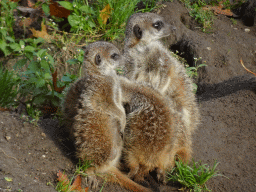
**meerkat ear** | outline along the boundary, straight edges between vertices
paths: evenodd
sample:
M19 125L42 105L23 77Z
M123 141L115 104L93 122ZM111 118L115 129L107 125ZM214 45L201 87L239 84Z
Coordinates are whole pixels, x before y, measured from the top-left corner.
M101 59L100 54L97 54L95 58L95 61L96 65L100 65L101 61Z
M138 39L141 39L142 37L142 31L137 23L133 28L133 31L135 35Z
M84 57L86 58L89 52L89 50L85 47L87 46L83 46L82 48L84 52Z

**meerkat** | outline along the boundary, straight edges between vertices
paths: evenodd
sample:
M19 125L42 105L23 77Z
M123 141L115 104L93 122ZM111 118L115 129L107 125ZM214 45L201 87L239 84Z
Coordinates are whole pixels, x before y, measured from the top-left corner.
M191 142L190 134L187 134L186 128L181 119L181 115L174 110L169 98L164 97L160 92L143 83L135 83L124 77L120 77L120 83L122 90L124 103L129 103L130 112L127 116L127 121L124 136L124 157L126 164L130 170L128 176L139 182L144 180L144 178L150 171L157 170L157 178L165 182L166 180L166 170L172 168L175 163L175 156L178 150L179 152L183 145L181 141Z
M74 138L77 155L79 159L92 161L91 162L92 167L88 168L86 172L87 173L90 187L96 188L98 184L96 177L96 174L102 174L107 175L107 179L112 182L116 182L130 190L138 192L147 192L152 191L136 183L130 179L118 169L119 162L123 145L122 135L123 135L126 122L126 117L124 109L122 105L122 94L118 77L114 68L122 62L122 57L118 49L113 44L106 42L100 41L88 45L85 50L85 60L83 64L84 72L84 77L75 82L68 91L63 104L63 108L64 118L67 120L70 131Z
M176 109L182 116L182 120L186 128L186 134L190 135L196 128L199 122L199 112L195 96L193 92L192 80L188 76L183 65L175 58L171 55L169 50L160 42L160 39L171 34L172 28L169 24L167 24L161 16L153 13L137 13L130 17L127 24L125 34L124 55L127 61L124 68L125 76L131 80L138 82L143 82L147 83L166 97L170 98L170 102L172 102ZM176 153L185 161L189 161L191 156L191 141L180 141L182 147Z

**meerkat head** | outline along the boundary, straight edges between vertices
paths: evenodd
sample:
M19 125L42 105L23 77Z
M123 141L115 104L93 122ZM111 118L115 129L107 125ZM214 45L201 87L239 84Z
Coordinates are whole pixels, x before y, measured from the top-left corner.
M84 66L86 70L92 70L99 73L103 74L108 75L115 73L116 68L123 65L123 58L119 50L113 44L103 41L98 41L93 43L92 43L85 47L84 50L85 51L84 58Z
M162 38L170 35L171 31L171 25L167 24L164 19L164 18L156 14L152 13L138 13L133 15L129 18L129 19L127 23L125 34L126 35L125 42L125 47L129 48L135 46L140 43L142 43L147 44L158 40Z

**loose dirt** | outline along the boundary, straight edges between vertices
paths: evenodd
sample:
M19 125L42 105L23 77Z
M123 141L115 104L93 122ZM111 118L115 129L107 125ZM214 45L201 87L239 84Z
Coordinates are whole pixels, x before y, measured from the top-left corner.
M252 71L256 72L256 26L245 26L240 18L236 18L237 24L233 24L229 17L222 15L217 15L211 33L204 33L197 27L201 27L189 16L185 7L175 0L173 2L165 3L165 7L161 9L160 14L176 27L176 31L163 42L173 51L178 50L191 66L195 65L193 57L202 57L201 62L205 61L208 66L199 70L198 89L197 96L201 114L201 123L193 138L193 157L195 161L201 161L212 166L216 160L220 163L217 168L225 177L215 177L207 182L208 188L215 192L224 191L237 192L241 191L252 192L256 191L256 77L246 72L239 62L241 58L246 66ZM41 118L37 127L27 121L15 112L0 112L0 191L48 192L55 191L57 173L60 169L69 175L73 175L77 161L73 146L67 138L57 120L50 117ZM158 183L152 177L148 184L153 190L163 192L178 191L179 187L169 183L165 186ZM116 185L106 183L102 191L127 191ZM249 28L249 32L244 31ZM9 177L12 181L7 181Z

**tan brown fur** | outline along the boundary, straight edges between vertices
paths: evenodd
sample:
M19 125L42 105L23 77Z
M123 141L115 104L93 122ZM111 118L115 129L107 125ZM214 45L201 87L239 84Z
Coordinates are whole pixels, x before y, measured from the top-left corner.
M122 105L122 94L119 83L119 80L114 69L123 61L119 51L115 46L110 43L104 42L96 42L89 45L85 50L85 60L83 65L85 77L80 79L72 85L67 94L63 106L64 116L68 123L70 131L74 138L78 158L82 160L87 160L92 161L91 166L86 172L88 174L89 186L95 188L97 184L96 174L102 174L106 175L109 181L116 182L130 190L141 192L146 192L151 190L139 185L131 180L117 169L123 146L123 142L122 137L126 122L126 118L124 109Z
M184 140L189 139L190 135L187 135L186 131L182 132L185 128L181 119L181 116L174 110L171 102L160 93L144 83L137 84L123 77L120 77L120 82L124 97L122 102L129 103L130 112L127 116L127 122L124 135L125 144L124 151L126 164L130 169L129 176L137 181L143 181L145 176L151 171L158 169L158 178L165 181L165 174L166 170L174 166L174 159L180 147L179 142L179 137L187 137L182 139Z
M148 84L158 91L164 96L170 99L170 101L175 109L182 117L182 121L185 127L181 132L188 136L184 137L177 135L177 137L182 141L178 141L177 146L174 152L178 154L183 154L182 156L184 161L190 160L192 150L191 149L191 135L196 128L199 122L199 112L195 96L193 93L192 82L186 73L184 66L175 58L170 53L162 44L159 40L161 38L170 35L171 31L171 26L167 24L161 16L153 13L139 13L132 15L128 21L126 28L126 35L125 40L124 55L126 59L125 70L125 76L134 81L139 83L143 82ZM161 25L159 30L154 27L157 22Z

